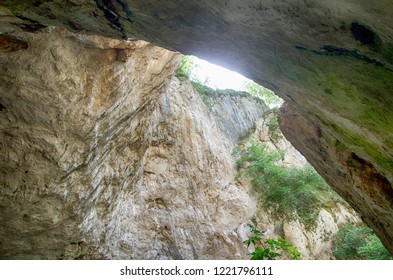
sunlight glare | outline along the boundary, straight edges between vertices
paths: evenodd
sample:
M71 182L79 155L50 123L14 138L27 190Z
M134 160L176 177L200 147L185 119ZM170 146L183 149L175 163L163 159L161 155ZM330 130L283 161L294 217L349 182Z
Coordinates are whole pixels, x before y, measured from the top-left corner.
M266 105L270 108L280 107L284 103L282 99L276 96L274 92L256 83L240 74L198 58L194 56L191 56L191 64L192 64L190 76L193 81L211 88L215 90L220 89L222 90L229 89L237 91L246 91L251 95L264 101Z
M198 80L202 82L206 85L214 89L225 89L244 90L244 85L252 80L250 80L240 74L217 65L212 64L204 60L200 59L196 57L193 57L195 66L194 74Z

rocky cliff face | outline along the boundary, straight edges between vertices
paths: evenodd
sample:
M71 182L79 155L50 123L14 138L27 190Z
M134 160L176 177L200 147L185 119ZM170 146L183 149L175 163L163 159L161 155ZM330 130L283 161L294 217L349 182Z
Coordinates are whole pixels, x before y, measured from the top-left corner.
M393 119L391 90L393 86L393 28L391 24L392 6L390 0L372 1L320 1L314 0L294 1L242 1L238 0L222 1L159 1L155 0L141 1L120 0L114 1L20 1L4 0L0 9L0 50L4 53L27 48L26 38L15 37L14 30L34 32L60 25L79 33L91 33L118 38L144 39L165 47L201 57L239 71L256 81L269 87L287 101L305 122L315 124L318 141L325 144L320 145L303 136L293 125L284 129L286 134L344 198L359 211L366 221L382 239L385 245L393 252L392 207L393 158L392 127ZM341 152L332 152L336 148L337 142ZM126 53L120 52L117 56L122 59ZM44 99L49 97L40 95Z
M228 125L218 122L188 81L181 81L173 76L180 55L139 41L125 42L89 36L77 36L57 29L51 32L24 36L29 48L25 50L0 55L1 65L1 144L1 185L0 218L2 225L0 232L1 258L51 258L172 259L246 258L246 253L237 228L255 213L255 204L244 191L233 183L234 173L230 139L224 135ZM219 104L225 110L227 120L247 131L262 115L264 107L248 97L232 97Z

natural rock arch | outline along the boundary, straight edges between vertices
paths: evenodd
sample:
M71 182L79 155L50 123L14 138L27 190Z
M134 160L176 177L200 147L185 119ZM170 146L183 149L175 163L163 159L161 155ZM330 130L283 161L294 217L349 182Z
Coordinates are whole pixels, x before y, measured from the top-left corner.
M354 2L348 0L318 1L314 0L262 1L243 1L239 0L217 1L130 1L35 1L19 2L5 0L0 10L4 16L2 20L0 46L2 52L26 47L23 38L13 38L12 31L19 28L32 33L53 26L63 26L75 32L97 34L116 38L145 39L167 48L199 56L238 71L273 90L288 103L282 110L280 121L283 132L317 169L337 192L349 202L375 231L389 250L393 253L393 111L393 27L391 23L393 8L390 0L383 0L375 2L364 0Z

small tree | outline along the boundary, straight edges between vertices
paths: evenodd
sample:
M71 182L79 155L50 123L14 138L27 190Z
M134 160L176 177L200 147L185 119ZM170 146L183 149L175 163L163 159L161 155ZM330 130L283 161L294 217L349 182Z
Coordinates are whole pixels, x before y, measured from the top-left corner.
M196 66L194 60L192 56L190 56L182 55L182 58L180 63L176 71L176 75L179 77L184 77L191 80L195 80L193 76L193 72Z

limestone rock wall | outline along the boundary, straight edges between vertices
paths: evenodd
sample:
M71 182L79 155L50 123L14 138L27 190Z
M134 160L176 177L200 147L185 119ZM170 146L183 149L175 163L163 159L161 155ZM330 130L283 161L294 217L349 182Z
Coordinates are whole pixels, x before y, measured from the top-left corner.
M210 97L209 100L211 103L211 110L215 120L220 130L230 142L232 146L236 146L240 140L246 136L252 130L256 128L257 122L264 118L265 113L268 109L266 105L261 103L256 107L257 101L249 96L247 97L248 93L237 92L233 93L230 89L225 92L224 90L220 95L220 91L217 91L217 94Z

